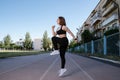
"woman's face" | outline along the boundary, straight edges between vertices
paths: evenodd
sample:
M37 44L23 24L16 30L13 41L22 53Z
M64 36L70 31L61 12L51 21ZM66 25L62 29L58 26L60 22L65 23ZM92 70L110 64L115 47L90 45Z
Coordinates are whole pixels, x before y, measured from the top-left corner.
M60 25L60 19L57 19L57 24Z

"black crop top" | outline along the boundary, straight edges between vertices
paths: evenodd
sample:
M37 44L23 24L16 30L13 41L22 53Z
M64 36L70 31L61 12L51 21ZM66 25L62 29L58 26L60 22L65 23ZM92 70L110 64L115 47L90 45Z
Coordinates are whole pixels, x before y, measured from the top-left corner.
M58 36L59 35L62 34L66 34L66 31L62 30L62 26L61 29L57 31Z

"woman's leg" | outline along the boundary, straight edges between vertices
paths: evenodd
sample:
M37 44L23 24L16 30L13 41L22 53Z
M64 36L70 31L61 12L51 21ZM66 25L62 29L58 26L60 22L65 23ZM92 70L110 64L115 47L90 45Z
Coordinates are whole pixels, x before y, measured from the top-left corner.
M66 64L65 54L68 44L68 39L66 38L64 38L60 40L60 51L61 63L61 69L59 75L60 76L61 76L68 70L66 69L65 68L65 62Z
M52 37L52 42L55 50L58 50L58 37Z
M62 47L61 46L60 51L61 63L61 69L64 69L65 68L66 58L65 60L65 55L66 49Z
M52 37L52 42L54 47L54 51L51 53L50 54L50 55L54 55L59 54L58 48L59 38L57 37Z
M68 39L67 38L63 38L63 40L61 40L60 45L60 51L61 63L61 67L62 69L65 68L66 59L65 58L65 53L68 46Z

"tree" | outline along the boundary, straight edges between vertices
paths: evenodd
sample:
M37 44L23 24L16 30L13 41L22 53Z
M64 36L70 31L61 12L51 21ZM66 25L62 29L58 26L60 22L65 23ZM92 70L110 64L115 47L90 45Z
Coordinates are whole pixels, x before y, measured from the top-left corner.
M51 39L49 37L48 39L48 50L50 51L52 47L51 45L52 45Z
M30 33L28 31L25 36L24 44L24 48L27 50L33 49L32 48L32 41L30 35Z
M43 47L46 52L48 49L50 49L51 41L49 37L48 36L47 31L45 31L43 35Z
M74 40L71 40L69 46L69 48L74 48L76 43L75 42Z
M82 42L85 43L91 41L93 39L92 35L89 30L86 30L81 34L82 38Z
M7 49L11 48L10 47L11 42L11 38L9 34L8 35L4 37L4 47Z
M4 44L1 40L0 43L0 48L4 48Z
M80 45L73 40L71 40L69 46L69 47L71 50L73 52L76 46Z

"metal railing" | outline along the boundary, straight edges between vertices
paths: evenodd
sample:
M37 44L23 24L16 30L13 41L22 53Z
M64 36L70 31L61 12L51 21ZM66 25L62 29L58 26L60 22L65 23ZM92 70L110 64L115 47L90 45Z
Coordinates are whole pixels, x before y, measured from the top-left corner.
M107 55L113 55L120 56L120 32L118 33L116 33L108 36L104 36L103 38L93 41L80 45L76 47L73 48L75 49L69 49L69 51L74 50L74 51L78 51L82 53L98 54Z

